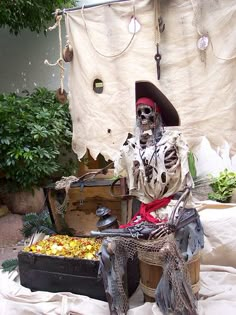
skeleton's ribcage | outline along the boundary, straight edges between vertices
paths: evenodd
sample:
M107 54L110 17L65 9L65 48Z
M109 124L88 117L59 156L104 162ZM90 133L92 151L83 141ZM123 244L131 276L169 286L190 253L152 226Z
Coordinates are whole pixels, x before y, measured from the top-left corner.
M181 164L179 160L178 151L176 147L177 146L165 144L157 147L151 147L147 148L141 152L140 156L141 160L139 161L134 161L133 173L136 186L138 189L142 189L141 185L145 185L144 190L152 196L158 198L160 198L170 190L172 192L178 192L179 180L181 177Z
M164 153L164 163L165 167L167 170L171 170L173 168L177 167L178 161L178 159L177 150L175 146L171 146L173 147L167 148L167 149Z

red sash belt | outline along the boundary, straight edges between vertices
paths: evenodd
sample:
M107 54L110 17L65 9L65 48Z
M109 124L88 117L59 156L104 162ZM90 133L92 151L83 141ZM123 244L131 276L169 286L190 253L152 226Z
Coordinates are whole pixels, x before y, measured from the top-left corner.
M150 213L168 205L172 198L173 197L164 197L166 198L158 199L157 199L147 204L141 203L139 211L135 215L131 220L131 221L126 224L118 226L120 227L118 228L124 228L135 225L141 222L145 221L153 223L160 223L165 221L167 220L162 220L158 218L154 218Z

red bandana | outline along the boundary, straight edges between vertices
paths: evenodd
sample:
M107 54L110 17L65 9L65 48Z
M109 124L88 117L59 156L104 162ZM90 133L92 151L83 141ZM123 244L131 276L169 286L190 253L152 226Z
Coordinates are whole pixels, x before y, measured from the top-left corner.
M157 111L155 112L160 112L160 109L152 99L144 97L140 98L139 98L136 103L136 107L141 104L144 104L149 106L155 110Z

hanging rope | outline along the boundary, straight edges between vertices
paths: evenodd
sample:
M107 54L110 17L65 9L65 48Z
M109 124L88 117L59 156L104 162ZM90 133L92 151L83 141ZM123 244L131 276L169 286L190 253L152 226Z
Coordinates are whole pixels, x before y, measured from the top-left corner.
M155 22L154 20L155 30L155 44L158 45L160 44L160 38L161 40L160 33L159 23L160 11L160 2L159 0L155 0L154 3L154 12L155 12L154 16Z
M55 187L56 190L65 189L67 193L68 192L70 188L71 184L76 182L83 181L83 182L94 179L97 175L102 174L106 174L107 170L113 166L113 162L111 162L103 168L98 170L99 171L88 172L83 175L79 177L72 176L66 177L62 177L61 180L57 181Z
M164 31L164 29L165 25L162 23L162 19L160 15L160 0L155 0L154 3L154 16L155 38L156 49L156 53L154 56L155 62L156 60L157 74L157 79L160 80L161 69L160 68L161 55L159 51L160 37L160 33ZM160 28L160 25L162 27L162 31Z
M125 48L123 49L119 52L115 54L111 55L106 55L102 53L97 49L92 41L91 37L88 30L87 24L84 13L84 3L81 10L81 14L83 21L86 32L91 45L92 45L93 49L101 56L107 58L113 58L121 56L130 46L133 41L134 38L136 34L136 23L134 23L134 31L132 36ZM135 6L135 0L133 2L133 15L134 21L136 17Z
M55 17L56 21L54 25L53 26L48 28L49 31L51 31L57 28L58 26L59 42L59 48L60 56L56 62L54 63L48 63L50 62L46 59L44 62L44 64L46 64L50 66L59 66L60 70L60 88L61 94L63 94L64 88L64 71L65 71L63 58L62 53L62 44L61 27L61 23L62 15L59 15L60 10L58 8L55 13Z

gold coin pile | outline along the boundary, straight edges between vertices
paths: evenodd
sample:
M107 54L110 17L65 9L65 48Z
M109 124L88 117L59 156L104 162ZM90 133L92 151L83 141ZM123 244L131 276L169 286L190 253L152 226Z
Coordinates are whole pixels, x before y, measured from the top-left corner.
M93 238L80 238L72 237L65 235L55 235L46 239L39 241L32 245L24 248L24 251L30 252L52 256L57 256L72 257L81 259L98 260L98 252L101 245L101 241Z

